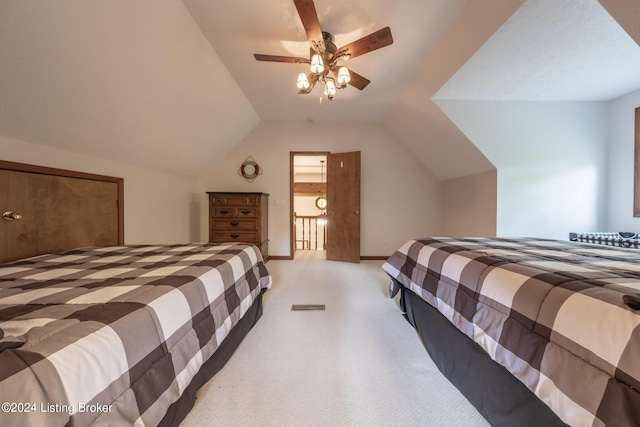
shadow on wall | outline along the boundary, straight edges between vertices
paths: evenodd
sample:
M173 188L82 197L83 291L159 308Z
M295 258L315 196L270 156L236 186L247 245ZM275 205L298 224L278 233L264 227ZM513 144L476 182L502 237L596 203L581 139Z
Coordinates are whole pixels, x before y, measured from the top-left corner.
M200 220L201 216L200 211L201 205L200 198L201 196L197 193L189 193L189 236L190 242L201 242L200 224Z

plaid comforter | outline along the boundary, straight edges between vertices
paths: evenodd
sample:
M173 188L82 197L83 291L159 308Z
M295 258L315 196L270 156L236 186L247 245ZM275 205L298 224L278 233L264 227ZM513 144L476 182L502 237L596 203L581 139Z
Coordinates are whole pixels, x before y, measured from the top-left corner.
M271 280L256 246L245 244L194 244L166 246L128 246L79 249L58 255L45 255L0 266L0 399L2 406L0 426L90 425L155 425L161 420L170 404L178 399L200 367L213 353L263 289L270 287Z
M573 426L639 426L640 419L640 253L631 250L540 239L429 238L409 241L385 262L383 268L390 276L434 306L459 329L476 342L496 361L505 367L539 397L566 423ZM391 293L397 292L397 284L394 280Z
M597 232L575 233L571 232L569 235L571 241L577 241L585 243L590 243L611 246L615 246L629 248L640 249L640 240L637 233L629 232Z

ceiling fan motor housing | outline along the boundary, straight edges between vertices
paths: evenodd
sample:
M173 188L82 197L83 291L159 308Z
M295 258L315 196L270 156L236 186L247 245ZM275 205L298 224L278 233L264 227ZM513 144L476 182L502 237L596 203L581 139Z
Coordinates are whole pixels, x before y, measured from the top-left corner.
M335 44L334 43L334 37L331 33L324 31L322 31L322 33L325 45L325 50L333 55L336 52L337 48Z
M330 71L334 71L336 67L336 63L339 58L334 57L337 50L337 47L334 42L334 37L330 32L322 31L323 38L325 46L325 50L321 54L323 60L326 65L324 72L320 74L326 77Z

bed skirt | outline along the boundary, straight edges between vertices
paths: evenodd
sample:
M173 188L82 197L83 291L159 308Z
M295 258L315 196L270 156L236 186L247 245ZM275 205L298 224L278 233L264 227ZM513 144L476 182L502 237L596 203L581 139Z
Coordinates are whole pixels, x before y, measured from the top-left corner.
M478 344L471 340L446 319L440 312L413 292L398 283L401 290L400 305L408 321L417 331L428 353L438 368L444 375L486 419L493 426L511 427L516 425L520 427L557 426L566 426L551 409L505 368L494 361L488 355Z
M221 370L231 357L246 335L258 321L263 314L262 298L265 291L263 289L245 315L240 319L238 323L229 333L209 360L205 362L193 379L180 398L170 406L166 414L159 425L164 427L173 426L178 426L186 417L189 412L194 406L196 398L196 392L219 371Z

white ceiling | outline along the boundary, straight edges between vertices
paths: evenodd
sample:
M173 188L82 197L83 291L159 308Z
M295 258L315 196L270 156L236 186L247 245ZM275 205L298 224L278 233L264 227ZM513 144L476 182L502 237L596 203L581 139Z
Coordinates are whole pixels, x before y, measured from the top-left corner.
M327 156L323 155L308 155L298 155L294 156L294 175L301 174L315 174L319 175L325 173L326 173L327 164L326 162Z
M182 0L262 120L302 120L325 121L339 120L360 121L381 121L396 102L402 90L414 76L467 0L315 0L315 6L322 30L333 34L338 48L385 27L390 26L394 41L391 45L345 62L348 67L370 80L371 84L362 91L349 86L336 94L332 102L325 98L322 105L318 102L323 93L319 84L309 95L297 95L296 79L300 72L308 72L308 64L298 64L259 62L254 59L253 53L309 58L309 44L299 16L292 0L268 1Z
M314 0L323 30L333 32L338 47L386 26L391 28L394 44L349 61L350 68L373 81L363 92L351 87L337 92L334 101L319 104L320 88L305 96L296 94L295 79L306 65L259 62L253 58L253 53L305 56L309 45L292 0L267 1L253 0L64 0L0 0L0 135L157 170L195 176L243 139L261 120L360 121L383 122L440 180L475 172L461 162L468 151L468 164L478 164L478 151L444 115L431 115L431 97L442 87L437 97L450 99L606 99L640 88L640 49L595 0L529 0L509 19L491 22L493 10L519 7L521 0ZM480 36L487 42L465 55L471 60L435 77L429 74L451 58L476 45L458 34L483 19L491 32ZM614 0L635 6L637 0Z
M579 100L600 101L612 99L640 88L640 47L602 6L597 0L527 0L446 84L436 94L436 99L501 100Z

